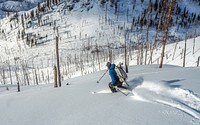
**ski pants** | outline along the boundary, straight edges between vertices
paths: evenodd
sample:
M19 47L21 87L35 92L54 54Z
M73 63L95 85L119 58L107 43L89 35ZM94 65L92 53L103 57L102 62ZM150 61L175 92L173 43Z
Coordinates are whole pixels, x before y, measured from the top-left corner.
M112 86L117 86L118 87L122 86L122 82L121 82L118 80L116 84L113 85L111 81L108 85L110 89L111 88L112 90Z

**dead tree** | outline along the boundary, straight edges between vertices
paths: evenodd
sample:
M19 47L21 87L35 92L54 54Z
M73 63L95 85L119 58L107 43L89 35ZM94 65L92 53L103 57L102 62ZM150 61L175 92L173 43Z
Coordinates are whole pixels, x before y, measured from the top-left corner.
M27 69L28 66L27 61L25 65L24 64L25 68L24 66L25 75L27 82L28 85L30 85L29 76L29 71Z
M144 42L142 40L140 48L141 51L139 52L141 52L140 57L140 65L143 65L143 61L144 51L144 43L143 45Z
M195 47L195 41L196 33L196 29L195 31L193 44L193 56L195 52L194 53Z
M59 58L59 52L58 41L58 39L59 41L58 36L56 36L56 51L57 65L57 69L58 83L59 87L61 87L61 80L60 71Z
M151 13L151 1L150 1L148 9L148 14L147 12L148 16L147 19L148 17L148 21L146 25L147 26L146 35L146 46L145 59L145 66L147 63L147 55L149 47L149 43L148 39L149 31L150 17Z
M15 74L17 82L19 83L19 77L17 72L18 68L16 66L15 70Z
M47 70L47 75L48 85L50 83L49 70Z
M126 44L128 32L126 30L125 33L125 42L124 40L125 44L125 67L126 73L128 73L128 69L127 60L127 45Z
M8 68L9 72L11 85L13 84L12 79L12 73L10 64L9 59L7 62L8 66L9 70Z
M36 85L38 85L38 79L36 69L35 70L35 75Z
M141 45L140 41L139 34L137 34L137 65L140 65L140 55L141 53L140 54L141 49Z
M20 92L20 86L18 81L17 84L18 92Z
M187 39L187 35L186 33L185 39L185 43L184 52L183 63L183 67L185 67L186 54L186 43Z
M100 55L101 52L97 43L96 42L95 50L91 51L93 52L90 52L96 54L96 62L98 63L99 69L100 71L101 68Z
M108 58L109 62L112 62L113 60L113 55L112 57L113 53L112 48L111 49L111 45L108 41ZM106 56L105 58L107 58ZM107 54L106 53L106 55L107 55Z
M153 47L151 51L149 63L150 65L150 61L152 64L152 58L154 49L156 48L157 42L156 37L157 39L158 32L160 28L161 30L161 25L164 14L164 12L166 4L166 0L161 1L163 2L163 6L162 4L163 7L162 7L160 16L158 24L156 28L156 34L155 34Z
M57 69L55 64L54 66L54 88L58 87L57 84Z
M153 52L156 47L157 44L157 40L156 40L158 32L157 31L156 29L156 33L154 38L154 42L152 48L151 50L150 48L150 56L149 63L147 64L152 64L153 62L152 63L153 56Z
M5 69L1 69L3 70L2 73L3 83L6 84L6 78L5 73Z
M179 42L176 42L174 51L173 55L172 60L174 60L174 58L176 50L178 43Z
M199 67L200 57L199 55L197 63L197 67Z
M175 5L176 0L170 0L170 3L168 8L169 8L165 17L164 23L165 21L164 30L166 31L164 31L162 43L163 45L161 56L161 59L159 68L162 68L164 55L166 42L167 42L168 33L169 25L171 19L171 15L174 8L174 3ZM167 1L165 0L164 0L165 2Z

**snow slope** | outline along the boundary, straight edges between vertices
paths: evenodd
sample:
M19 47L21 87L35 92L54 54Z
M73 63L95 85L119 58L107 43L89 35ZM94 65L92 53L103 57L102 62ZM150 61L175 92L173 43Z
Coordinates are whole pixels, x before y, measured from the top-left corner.
M0 124L5 125L50 125L83 124L88 125L92 124L119 125L158 125L162 124L167 125L171 124L182 125L200 125L200 102L199 67L196 67L198 58L200 55L200 37L196 38L194 53L193 52L193 39L187 39L186 68L181 68L183 61L183 57L184 41L167 45L164 62L166 64L171 64L177 66L165 65L160 70L157 65L135 66L130 66L128 83L130 84L132 91L127 97L120 93L111 94L107 84L110 80L107 74L98 85L96 82L105 71L95 72L106 68L105 64L108 59L101 58L101 62L98 66L97 59L92 53L97 45L101 47L103 53L108 51L108 43L113 49L114 56L113 63L124 62L124 51L122 47L124 43L124 32L120 30L116 27L124 25L124 15L122 12L119 17L120 21L116 22L116 15L109 15L110 22L105 22L105 7L103 10L94 0L88 6L93 11L87 11L87 7L80 10L81 3L77 4L72 13L63 9L66 3L62 3L57 6L53 6L48 13L44 13L41 20L49 22L38 27L36 19L32 21L32 26L26 29L26 34L34 33L38 39L38 45L31 48L25 44L25 40L17 39L18 30L22 30L21 23L17 24L15 19L10 22L11 17L0 20L1 30L5 30L0 35L0 59L1 63L0 68L1 79L0 92ZM58 27L61 62L62 78L62 87L54 89L52 84L53 82L53 67L55 63L55 38L56 34L55 27ZM129 52L129 65L136 65L138 51L134 49ZM153 56L153 64L158 64L160 60L161 46L155 49ZM21 92L17 94L16 77L18 73L21 87ZM25 86L26 79L24 73L28 73L29 81L31 86ZM9 65L11 68L11 72L14 84L10 86ZM39 84L45 84L36 86L35 77L36 72L38 74ZM87 51L82 52L82 48L87 48L90 44L92 48ZM133 41L138 41L136 36L129 38ZM86 60L87 53L90 53L88 63ZM74 60L80 60L80 64L76 65ZM79 75L85 75L85 76L68 79ZM80 71L82 65L84 65L84 71ZM143 7L137 6L138 12ZM67 65L70 61L71 58L72 65ZM197 12L197 8L191 11ZM86 75L86 74L94 72L96 73ZM190 30L194 31L195 27ZM184 30L181 34L185 34ZM197 26L197 33L199 31ZM65 84L70 83L70 85Z
M183 66L183 61L185 46L185 41L181 41L179 42L178 42L166 45L165 51L164 64L167 64L179 66ZM194 39L188 39L186 42L186 59L185 57L186 62L185 67L196 67L197 65L197 61L200 55L200 37L198 37ZM160 57L162 50L162 46L160 46L154 51L153 56L153 64L159 64L160 62Z
M33 125L37 124L42 125L63 125L70 124L76 125L80 124L89 125L146 125L170 125L168 124L177 125L200 125L200 89L199 78L200 68L184 68L167 65L165 65L163 69L159 69L157 65L147 65L145 66L132 66L129 70L129 77L128 82L131 87L131 94L125 96L119 92L113 94L109 91L108 86L109 78L108 74L97 84L96 82L105 71L102 71L68 80L62 83L62 87L54 89L52 84L35 86L30 88L22 87L22 91L18 93L16 92L16 88L6 93L1 93L0 98L1 105L0 106L0 124L5 125ZM71 85L66 85L68 83Z
M22 33L21 19L18 26L16 19L11 21L11 17L8 17L0 21L1 29L5 33L0 33L0 52L1 50L0 57L1 69L8 70L8 62L10 63L12 71L13 80L16 85L15 70L19 69L18 73L22 80L21 80L20 84L24 84L22 73L22 65L27 64L25 68L29 74L31 85L35 84L34 80L35 69L38 72L43 72L44 78L39 84L53 82L53 68L56 59L55 54L55 37L59 34L60 64L62 72L61 74L64 80L74 77L105 69L105 64L109 59L108 57L110 48L112 48L113 63L124 62L124 30L120 30L117 26L123 26L125 18L123 12L119 16L119 21L116 20L116 16L110 6L108 6L108 22L105 21L105 7L100 7L97 1L91 1L86 7L82 7L83 0L82 2L77 3L73 11L69 11L65 10L66 4L64 1L57 6L53 6L48 12L43 14L41 26L38 26L38 21L33 19L32 25L25 30L27 34L33 34L33 36L29 39L36 38L38 44L34 46L26 45L26 39L23 40L17 36ZM164 62L166 64L170 64L182 66L183 62L183 53L184 45L184 41L177 44L177 50L174 52L177 43L166 46L166 50ZM197 66L197 60L200 54L200 42L199 44L200 37L197 37L196 39L194 54L193 53L193 39L188 39L187 44L186 67ZM132 46L136 45L143 40L137 37L142 37L141 34L132 34L130 34L130 40L127 40L129 60L129 65L136 65L137 61L138 51ZM162 48L159 46L154 50L152 63L157 65L160 61L160 57ZM134 14L141 11L141 2L138 2L138 5ZM100 52L100 61L98 62L97 55L94 51L98 49ZM6 73L7 83L10 83L9 77L9 73ZM27 18L25 27L30 20ZM148 61L149 59L150 51L148 51ZM86 11L88 6L91 11ZM149 34L154 36L154 31ZM125 26L129 27L130 22ZM51 79L47 81L48 77ZM195 31L192 27L191 30ZM123 2L119 3L123 5ZM142 61L144 65L144 60L142 60ZM157 42L160 43L159 39Z

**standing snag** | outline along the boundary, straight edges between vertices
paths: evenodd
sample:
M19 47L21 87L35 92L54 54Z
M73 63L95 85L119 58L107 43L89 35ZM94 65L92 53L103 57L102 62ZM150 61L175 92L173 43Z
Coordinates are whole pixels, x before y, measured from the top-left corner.
M174 7L176 0L170 0L169 6L167 7L166 5L166 8L168 8L167 15L166 13L165 18L164 23L165 21L164 25L165 23L164 28L165 31L164 31L162 43L163 45L161 56L161 59L159 68L162 68L164 55L166 42L167 42L168 32L171 18L172 12L174 9ZM166 2L166 0L163 1Z

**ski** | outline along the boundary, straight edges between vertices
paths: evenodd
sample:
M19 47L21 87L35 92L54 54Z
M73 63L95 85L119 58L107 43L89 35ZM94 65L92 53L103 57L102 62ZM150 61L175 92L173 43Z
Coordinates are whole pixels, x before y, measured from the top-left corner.
M116 85L115 90L116 88L116 92L113 93L113 94L117 92L118 92L126 96L131 95L133 95L132 90L129 89L129 87L125 87L123 86L117 87ZM112 93L111 90L103 90L99 91L91 91L92 94L105 93Z
M131 94L131 92L128 88L124 87L115 87L116 90L126 96L129 96L127 95ZM130 92L123 92L122 89L129 91Z
M118 88L116 88L116 90L126 96L127 96L131 93L126 93L121 90Z

